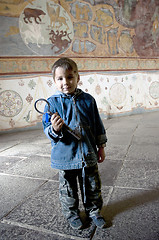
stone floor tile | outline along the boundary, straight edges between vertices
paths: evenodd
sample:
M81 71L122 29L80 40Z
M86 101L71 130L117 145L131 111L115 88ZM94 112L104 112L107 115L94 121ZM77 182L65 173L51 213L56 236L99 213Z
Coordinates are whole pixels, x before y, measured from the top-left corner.
M16 164L24 159L23 157L13 157L1 156L0 159L0 172L4 172L11 168Z
M36 178L49 179L53 179L56 174L57 174L58 170L51 168L51 157L40 156L36 155L32 155L32 156L26 158L19 162L18 162L11 168L6 171L4 171L8 174L10 174L24 176Z
M27 197L31 194L43 184L44 182L43 180L31 179L20 177L7 175L0 173L0 218L7 214L14 208L23 201Z
M51 145L49 144L45 144L45 148L43 144L34 144L31 142L29 143L23 143L17 144L17 145L7 149L4 151L0 153L0 156L25 156L44 155L51 156Z
M51 231L79 237L84 238L90 238L96 227L92 224L83 230L75 231L70 227L68 223L64 218L61 211L61 208L58 197L58 182L50 181L42 186L36 193L29 198L22 204L8 215L4 220L9 221L13 223L15 222L19 222L23 225L24 224L41 228L41 227ZM109 193L109 188L102 189L104 204L106 205L110 194ZM82 218L83 222L86 222L86 217L84 213ZM82 209L80 205L80 210L83 211L83 207Z
M142 135L140 136L133 136L131 144L134 145L140 145L141 147L145 145L146 147L147 145L152 146L152 145L154 146L159 145L159 137L158 135L158 137L146 136L142 136ZM159 132L158 134L159 135Z
M143 161L125 161L121 170L116 180L115 185L115 186L133 188L140 188L153 189L159 187L159 162L146 162L142 160Z
M112 143L114 145L118 145L121 146L119 145L129 146L131 142L132 138L132 135L128 135L118 134L119 135L115 134L109 134L108 132L107 136L108 140L107 145L110 145L110 147Z
M105 159L105 161L97 166L99 166L99 172L101 177L101 181L103 186L113 186L115 181L122 166L123 162L119 160L117 161L107 161L107 159Z
M158 127L151 126L150 128L150 126L148 127L142 126L144 125L140 125L136 130L134 134L134 136L139 136L144 138L145 137L159 137L159 124L158 122ZM146 128L146 132L145 129L145 128Z
M7 142L9 141L5 141L1 140L0 147L0 153L15 146L21 143L20 142L20 141L15 140L11 141Z
M5 223L0 223L0 240L45 240L43 239L48 240L70 240L70 236L68 236L68 237L62 234L55 233L50 231L50 232L44 229L34 229L34 226L33 228L25 225L25 227L21 227L16 225L13 225Z
M127 239L134 240L155 240L159 239L159 230L158 226L159 220L158 210L159 204L159 191L150 191L130 189L116 188L113 193L107 206L103 210L103 214L107 223L107 228L101 230L97 228L92 240L98 240L102 239L107 240L129 240Z
M109 129L108 127L107 133L113 135L132 135L136 129L137 125L137 124L132 125L134 126L129 125L131 124L125 125L125 123L122 123L122 125L120 128L119 124L116 124L116 127L114 123Z
M23 143L21 142L25 143L23 142L27 143L28 142L36 143L38 141L45 139L47 139L47 143L48 142L50 141L45 137L47 136L43 133L43 129L42 128L40 129L35 129L37 130L31 129L33 130L21 129L15 130L15 132L9 131L7 133L5 132L6 133L1 132L0 135L2 143L3 142L12 142L17 141Z
M132 145L131 145L127 154L126 159L129 160L144 160L145 162L148 161L155 161L153 162L159 161L159 145L157 144L134 144Z
M117 160L121 160L125 159L126 153L127 155L128 148L129 146L120 145L114 144L110 142L108 142L106 147L105 150L106 154L106 158L107 160L111 160L115 161Z

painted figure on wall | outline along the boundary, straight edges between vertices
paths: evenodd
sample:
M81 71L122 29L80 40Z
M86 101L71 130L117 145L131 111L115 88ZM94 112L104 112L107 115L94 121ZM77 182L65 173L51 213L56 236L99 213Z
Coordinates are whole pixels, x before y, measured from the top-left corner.
M36 0L26 8L24 10L21 14L19 19L20 33L23 40L29 49L30 48L33 52L39 55L52 55L56 56L66 51L72 41L73 35L73 26L70 18L66 11L58 4L56 4L50 0L45 2L40 0Z

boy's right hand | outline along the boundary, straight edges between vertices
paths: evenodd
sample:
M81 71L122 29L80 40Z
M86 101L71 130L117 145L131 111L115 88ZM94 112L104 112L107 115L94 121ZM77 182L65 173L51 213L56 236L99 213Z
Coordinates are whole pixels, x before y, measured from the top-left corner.
M51 116L51 122L54 130L58 132L59 131L60 131L64 123L63 119L59 116L57 112L55 113Z

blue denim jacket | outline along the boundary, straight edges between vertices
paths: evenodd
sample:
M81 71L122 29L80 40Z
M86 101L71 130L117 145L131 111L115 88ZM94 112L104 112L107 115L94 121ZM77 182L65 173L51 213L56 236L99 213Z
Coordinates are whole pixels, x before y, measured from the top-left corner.
M86 93L79 89L76 89L75 95L67 95L58 91L52 96L47 100L50 104L50 112L54 113L58 112L59 115L69 127L81 134L82 138L78 140L63 128L58 134L54 132L50 120L51 116L47 117L43 114L43 123L44 131L46 135L51 141L52 148L51 155L51 164L52 168L64 170L79 169L83 167L92 166L96 164L98 160L97 151L97 146L106 142L107 140L105 130L99 114L95 100L90 94ZM47 110L47 106L45 106L45 111Z

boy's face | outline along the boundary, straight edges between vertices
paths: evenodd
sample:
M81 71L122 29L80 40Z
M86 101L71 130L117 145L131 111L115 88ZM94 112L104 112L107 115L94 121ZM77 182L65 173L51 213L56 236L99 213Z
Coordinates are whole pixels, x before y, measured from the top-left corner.
M73 94L76 88L79 81L79 75L76 71L67 69L66 70L62 67L57 67L55 71L55 76L54 81L56 85L57 89L63 93L68 94Z

